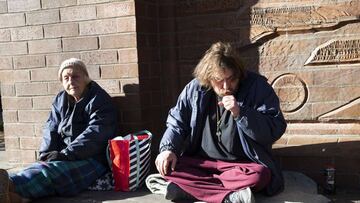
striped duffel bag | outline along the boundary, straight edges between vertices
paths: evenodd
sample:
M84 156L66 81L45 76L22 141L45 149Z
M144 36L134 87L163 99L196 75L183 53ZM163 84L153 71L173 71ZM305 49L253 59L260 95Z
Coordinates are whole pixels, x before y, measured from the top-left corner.
M148 173L150 169L150 165L151 143L152 135L149 131L145 130L135 133L129 134L123 137L119 136L109 141L108 146L108 160L113 174L114 182L114 189L118 191L134 191L142 186Z

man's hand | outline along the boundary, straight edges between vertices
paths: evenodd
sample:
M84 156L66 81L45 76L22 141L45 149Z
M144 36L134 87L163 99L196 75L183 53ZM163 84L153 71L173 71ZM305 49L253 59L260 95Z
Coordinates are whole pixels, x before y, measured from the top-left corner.
M222 101L218 102L218 105L223 106L227 110L229 110L234 118L238 117L240 112L240 108L236 100L236 98L232 95L227 95L222 98Z
M53 161L64 161L68 160L65 154L61 153L57 151L49 151L51 152L46 152L41 154L39 158L40 161L44 161L48 162Z
M175 168L177 161L177 157L175 153L170 151L162 151L157 157L155 161L155 166L156 164L157 169L162 176L164 176L170 173L171 172L170 170L175 170ZM171 169L170 168L171 166Z

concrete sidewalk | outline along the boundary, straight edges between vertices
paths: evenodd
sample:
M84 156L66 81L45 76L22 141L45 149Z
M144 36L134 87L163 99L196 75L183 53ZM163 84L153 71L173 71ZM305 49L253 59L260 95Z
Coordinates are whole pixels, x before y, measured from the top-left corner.
M288 171L289 172L284 172L285 182L285 191L277 196L271 197L266 197L256 193L255 198L257 203L290 203L294 202L315 203L337 202L342 203L360 203L360 191L351 192L343 191L339 192L337 195L325 197L325 196L317 194L317 187L316 183L306 176L300 173ZM49 197L40 199L32 202L39 203L64 203L62 202L71 203L113 203L133 202L150 203L167 203L172 201L165 200L162 195L151 194L149 190L145 187L144 187L139 190L134 192L101 191L86 191L74 197L69 198L59 197ZM0 167L8 170L9 171L15 171L19 169L10 165L7 161L6 154L3 147L4 145L0 138Z

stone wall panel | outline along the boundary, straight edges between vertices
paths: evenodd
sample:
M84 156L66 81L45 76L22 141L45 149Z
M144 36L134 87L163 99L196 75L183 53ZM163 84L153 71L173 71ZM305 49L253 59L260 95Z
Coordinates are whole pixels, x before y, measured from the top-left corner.
M72 6L77 5L77 0L41 0L41 4L43 9L56 8Z
M44 38L48 38L67 37L72 37L79 36L79 27L78 23L63 23L59 24L43 25L44 31Z
M13 12L30 11L38 10L41 8L41 4L40 0L9 0L7 1L8 7L8 12Z
M60 11L60 17L62 22L77 21L89 20L96 19L96 7L94 6L76 6L74 7L69 7L61 8Z
M3 116L3 122L10 123L14 123L18 122L17 111L11 110L3 110L2 114Z
M7 42L11 40L10 30L8 29L1 29L0 32L0 42Z
M60 17L59 10L57 9L52 9L50 10L46 10L34 12L26 13L26 24L29 25L34 25L47 24L56 23L60 22Z
M12 13L8 14L0 14L0 28L12 27L23 26L25 25L25 15L22 13L17 13L11 14Z

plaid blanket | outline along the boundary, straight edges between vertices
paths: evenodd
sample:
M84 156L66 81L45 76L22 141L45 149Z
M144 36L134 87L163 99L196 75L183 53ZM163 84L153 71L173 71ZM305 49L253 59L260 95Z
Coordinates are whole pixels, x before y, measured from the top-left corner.
M73 161L64 161L42 162L37 162L17 173L8 175L16 187L16 192L23 197L31 199L52 195L67 196L75 195L86 189L98 178L103 175L106 170L105 166L93 159L87 159L89 160Z

